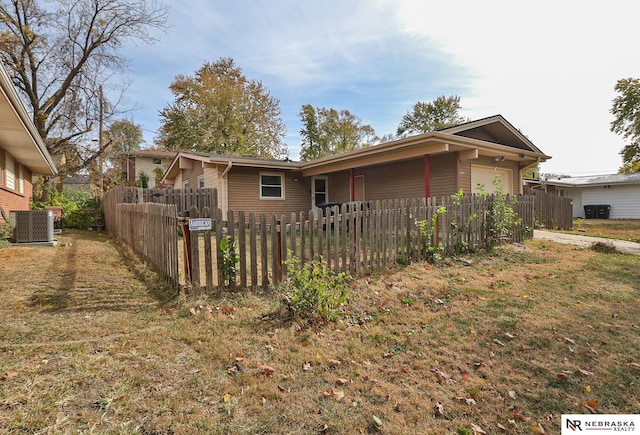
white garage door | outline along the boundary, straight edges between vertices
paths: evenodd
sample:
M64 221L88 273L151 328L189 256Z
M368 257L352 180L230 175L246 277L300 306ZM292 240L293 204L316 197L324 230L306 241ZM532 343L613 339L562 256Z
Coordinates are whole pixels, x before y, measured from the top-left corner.
M471 165L471 185L472 193L479 193L483 192L491 194L496 192L496 185L493 184L497 176L502 186L502 192L505 194L513 194L513 175L511 170L502 168L475 165ZM482 189L478 187L482 185Z

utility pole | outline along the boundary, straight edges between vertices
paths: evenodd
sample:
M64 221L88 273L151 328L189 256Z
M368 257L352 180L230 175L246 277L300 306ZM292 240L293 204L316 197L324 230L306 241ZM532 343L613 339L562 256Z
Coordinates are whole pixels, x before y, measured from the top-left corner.
M104 150L102 149L103 143L103 89L101 84L99 87L99 135L98 139L99 147L99 159L98 157L100 176L100 184L101 194L104 193L104 184L103 161L103 154Z

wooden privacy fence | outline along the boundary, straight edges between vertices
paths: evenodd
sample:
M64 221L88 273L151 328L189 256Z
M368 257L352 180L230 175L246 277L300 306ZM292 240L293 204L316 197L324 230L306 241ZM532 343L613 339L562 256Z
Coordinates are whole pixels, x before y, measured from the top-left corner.
M201 209L205 207L214 208L218 208L217 190L212 188L186 189L146 189L135 187L131 187L119 186L103 194L102 201L105 217L105 224L108 232L116 233L116 224L117 224L115 215L116 205L122 203L148 203L171 204L175 204L178 214L195 206Z
M571 198L563 197L555 194L534 190L535 206L535 215L536 224L548 229L571 229L573 225L573 207Z
M174 288L179 287L178 235L177 231L178 221L176 205L172 204L155 204L151 203L131 204L124 203L116 205L114 234L128 245L143 262Z
M440 246L442 251L451 253L458 249L478 249L490 246L494 236L491 230L493 196L474 195L455 198L408 200L379 201L366 203L346 204L332 209L277 215L271 215L228 211L225 217L220 209L190 209L189 217L211 217L213 230L189 232L183 220L185 239L184 269L186 285L196 288L266 288L279 282L286 273L287 259L291 255L301 263L317 260L322 261L331 270L357 276L380 270L394 263L407 263L424 259L427 246ZM520 217L520 222L511 229L512 241L519 242L532 235L533 221L533 197L525 196L516 199L507 197L506 201ZM220 249L225 238L227 245L231 240L232 251ZM230 255L237 256L237 263L228 259ZM420 226L434 230L426 232L420 230Z

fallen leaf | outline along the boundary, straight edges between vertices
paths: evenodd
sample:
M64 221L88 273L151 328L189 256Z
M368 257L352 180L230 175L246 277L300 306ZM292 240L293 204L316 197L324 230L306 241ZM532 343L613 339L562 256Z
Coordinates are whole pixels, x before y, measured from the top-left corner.
M566 341L571 344L575 344L576 342L576 341L572 339L567 337L563 337L565 341Z
M377 427L381 427L383 424L382 420L378 417L375 415L373 415L373 420L375 424Z
M245 356L241 353L237 353L235 358L237 362L243 361L244 357Z
M348 380L344 378L338 378L337 380L337 384L342 385L344 385L348 383Z
M559 373L555 376L558 377L560 379L566 380L569 379L569 374L566 373L566 372L563 372Z
M505 344L501 341L497 339L494 339L493 342L501 346L505 346Z
M223 398L224 403L228 403L231 399L231 395L228 393L226 393Z
M581 374L585 376L589 376L593 375L593 373L586 370L580 369L577 371Z
M342 362L336 359L328 359L327 362L328 366L333 368L339 366L341 363Z
M531 427L534 432L538 434L546 434L546 433L543 427L538 423L537 425L532 425Z
M506 427L503 425L499 423L498 422L497 426L500 430L505 431L506 431Z
M5 381L6 380L10 380L14 378L18 375L18 372L16 371L7 371L4 376Z
M450 382L454 382L455 384L455 380L448 374L437 368L435 368L431 371L439 375L441 378Z
M286 392L287 390L283 387L279 385L277 387L280 392Z
M198 314L198 310L194 307L191 307L190 310L189 310L192 315L196 315Z
M592 400L587 400L587 406L596 409L598 406L598 402L596 400L590 399Z
M468 374L464 373L462 375L462 380L465 381L469 381L469 377Z
M511 399L516 400L517 398L516 392L514 390L510 390L509 392L508 390L508 394Z
M473 423L471 423L471 428L474 433L474 434L485 435L486 435L486 432L479 426Z
M629 366L633 368L638 369L640 370L640 364L638 363L629 363Z
M304 362L302 367L303 371L309 371L311 368L311 363L309 362Z
M524 420L524 415L519 412L514 410L513 412L513 416L517 419L522 420Z
M471 398L467 398L466 400L465 398L465 402L469 405L476 405L477 403L475 399Z
M588 384L585 388L585 390L587 393L591 393L592 389Z
M344 397L344 392L339 390L329 389L323 392L324 396L333 398L337 401L341 401Z
M272 376L275 372L275 369L261 362L262 363L258 363L258 367L264 375L268 376Z

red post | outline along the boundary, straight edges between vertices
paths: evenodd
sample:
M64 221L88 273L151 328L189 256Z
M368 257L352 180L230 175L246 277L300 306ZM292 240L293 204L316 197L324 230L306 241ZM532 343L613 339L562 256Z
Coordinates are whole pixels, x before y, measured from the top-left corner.
M355 199L355 187L354 170L352 167L350 170L350 201L354 201Z

